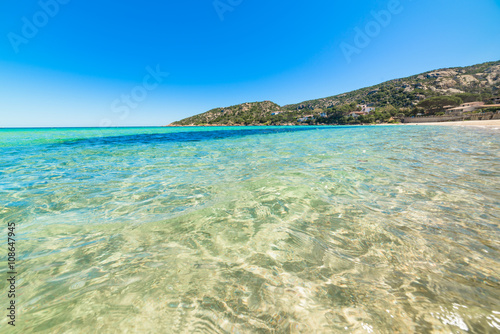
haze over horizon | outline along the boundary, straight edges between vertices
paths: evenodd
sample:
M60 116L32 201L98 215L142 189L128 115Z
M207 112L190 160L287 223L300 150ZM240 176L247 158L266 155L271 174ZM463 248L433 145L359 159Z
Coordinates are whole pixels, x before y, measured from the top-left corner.
M269 100L282 105L339 94L386 81L445 67L466 66L500 59L499 27L500 0L432 2L428 0L359 1L355 3L333 3L323 0L314 3L281 1L270 3L259 0L227 0L205 1L196 6L190 3L165 3L125 1L117 5L66 0L41 0L24 3L0 2L0 93L1 127L116 126L159 126L215 108L256 101Z

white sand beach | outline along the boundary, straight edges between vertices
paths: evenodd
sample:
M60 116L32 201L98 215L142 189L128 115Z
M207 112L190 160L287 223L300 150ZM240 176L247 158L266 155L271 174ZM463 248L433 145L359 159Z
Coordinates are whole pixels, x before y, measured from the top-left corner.
M451 126L477 127L491 128L495 129L496 128L500 130L500 119L496 119L495 120L491 120L463 121L441 122L419 123L406 123L403 125L419 125L423 126L428 125Z

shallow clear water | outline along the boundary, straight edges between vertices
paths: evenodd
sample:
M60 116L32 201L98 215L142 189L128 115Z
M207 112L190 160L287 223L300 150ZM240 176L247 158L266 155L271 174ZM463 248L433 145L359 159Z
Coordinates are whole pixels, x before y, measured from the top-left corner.
M500 324L500 131L442 127L379 126L375 127L188 128L0 130L0 220L4 242L0 254L6 259L7 222L17 223L18 272L17 325L10 333L277 333L499 333ZM7 307L6 261L0 266L0 307ZM7 317L0 317L0 332L6 330Z

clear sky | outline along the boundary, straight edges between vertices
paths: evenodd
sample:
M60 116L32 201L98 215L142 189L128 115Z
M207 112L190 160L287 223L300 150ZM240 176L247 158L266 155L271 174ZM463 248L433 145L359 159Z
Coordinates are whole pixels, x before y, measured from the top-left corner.
M442 67L463 66L500 59L500 0L427 0L337 1L327 0L305 1L262 0L130 1L61 0L21 1L0 1L0 126L121 126L162 125L215 108L246 102L270 100L282 105L336 94Z

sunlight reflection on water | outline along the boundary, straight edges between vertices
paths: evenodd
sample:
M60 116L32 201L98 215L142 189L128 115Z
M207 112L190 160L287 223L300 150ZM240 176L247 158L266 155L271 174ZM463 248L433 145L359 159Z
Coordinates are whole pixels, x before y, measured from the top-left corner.
M107 332L224 333L328 333L463 332L494 333L500 329L499 234L500 209L500 137L498 132L465 128L382 126L378 127L333 127L132 129L0 130L0 194L2 227L13 221L18 225L19 271L19 324L13 332L70 333ZM6 292L8 282L1 280L0 289Z

